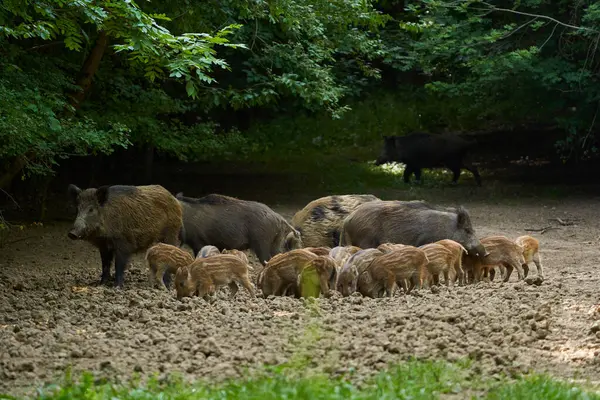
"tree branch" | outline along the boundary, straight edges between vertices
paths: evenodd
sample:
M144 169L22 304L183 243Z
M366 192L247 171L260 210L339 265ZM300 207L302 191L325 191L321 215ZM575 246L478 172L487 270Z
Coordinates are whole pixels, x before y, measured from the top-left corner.
M29 48L27 51L33 51L49 47L64 43L64 41L60 40L62 41L56 41L40 45Z
M588 32L600 33L600 31L593 29L585 27L577 26L565 23L558 20L552 17L544 15L525 12L518 11L509 9L495 7L494 5L482 1L482 4L484 4L494 11L498 11L510 13L527 16L540 18L549 20L561 25L572 29L590 31Z
M551 33L547 39L545 41L540 47L539 50L541 51L542 49L548 42L552 37L556 29L559 25L560 24L556 23Z

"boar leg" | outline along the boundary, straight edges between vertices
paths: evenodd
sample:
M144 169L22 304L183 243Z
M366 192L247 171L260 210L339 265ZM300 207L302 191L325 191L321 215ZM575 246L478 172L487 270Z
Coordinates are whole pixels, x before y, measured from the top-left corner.
M489 268L489 277L490 281L493 281L495 277L496 271L495 266Z
M506 274L507 273L506 268L503 264L500 264L499 267L502 279L504 279Z
M416 284L418 278L416 277L412 277L408 280L408 284L406 286L405 293L406 295L410 294L410 293L415 286L417 286L417 282Z
M167 269L163 274L162 281L166 289L168 290L170 287L172 275Z
M410 179L411 174L412 176L413 170L412 165L409 165L407 164L404 171L403 176L404 183L409 183Z
M395 275L391 272L389 272L385 284L385 291L388 297L392 298L396 285L396 279Z
M163 280L164 279L163 277L167 272L161 269L158 269L155 273L154 278L156 283L160 289L168 290L167 286L166 285Z
M236 283L236 282L233 281L229 283L228 286L230 289L230 300L234 298L239 289Z
M463 286L466 284L465 279L465 273L460 263L460 257L459 259L455 264L455 271L456 275L455 282L459 282L458 283L459 286Z
M513 268L517 270L518 275L518 279L520 280L524 279L524 272L522 266L518 261L513 267Z
M525 279L528 275L529 269L529 265L527 263L523 263L525 264L522 264L523 274Z
M457 186L459 177L460 177L461 171L460 164L459 166L455 165L451 165L447 167L450 169L453 175L452 180L452 184Z
M443 272L444 276L446 285L448 287L450 286L449 271L447 269Z
M417 167L414 167L415 181L416 184L420 184L421 182L421 168Z
M255 297L255 289L252 284L248 276L246 275L240 279L240 283L249 293L251 297Z
M154 265L152 264L151 263L148 267L148 278L149 286L152 288L154 288L155 284L156 269Z
M105 285L109 283L110 277L110 269L114 255L114 251L106 243L102 243L99 247L102 265L102 272L100 284Z
M539 277L543 280L544 280L543 269L541 261L541 258L538 252L533 256L533 260L537 268L537 272Z
M124 276L125 268L128 263L130 257L129 253L121 249L116 248L115 257L115 282L114 286L117 288L123 288L124 282Z
M463 166L464 168L472 173L475 179L478 186L482 186L482 183L480 175L478 169L473 165L470 162L466 161L468 162L463 162Z
M504 264L504 265L506 272L503 281L507 283L511 275L513 270L513 266L509 264Z

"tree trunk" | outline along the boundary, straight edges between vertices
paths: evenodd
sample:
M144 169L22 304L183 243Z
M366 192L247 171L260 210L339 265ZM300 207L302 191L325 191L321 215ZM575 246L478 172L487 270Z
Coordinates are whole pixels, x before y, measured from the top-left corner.
M79 108L91 89L93 78L98 69L105 50L107 46L108 40L105 31L100 31L99 36L94 47L84 63L79 77L77 80L76 84L82 88L82 90L72 94L71 99L71 104L75 109Z
M0 176L0 189L6 190L10 185L13 179L18 175L28 162L28 155L22 155L15 158L8 169Z

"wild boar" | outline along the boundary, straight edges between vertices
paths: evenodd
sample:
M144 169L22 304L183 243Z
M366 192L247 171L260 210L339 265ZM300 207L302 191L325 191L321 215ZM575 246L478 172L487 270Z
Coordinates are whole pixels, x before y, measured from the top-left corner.
M482 280L484 274L488 273L497 266L505 268L506 272L503 277L504 282L508 281L513 269L517 270L519 280L524 279L522 266L525 262L523 255L523 248L511 240L504 236L490 236L481 239L481 243L490 254L484 258L475 256L471 253L464 255L462 263L466 270L472 274L472 281L476 283ZM493 275L489 277L493 280Z
M426 267L428 260L424 250L412 246L406 246L375 258L363 273L359 274L357 287L358 291L365 296L374 298L381 297L385 293L388 297L392 296L397 285L404 285L405 279L410 282L405 293L409 294L413 288L421 283L426 275Z
M193 249L195 256L204 245L213 245L222 250L226 249L251 250L255 253L261 264L282 251L286 236L290 233L299 238L300 234L280 215L264 204L258 202L242 200L224 195L210 194L200 198L185 197L179 192L176 196L183 208L183 216L185 235L184 242Z
M407 245L392 243L382 243L376 248L379 250L383 252L383 253L387 253L394 250L399 249L406 246Z
M346 297L357 291L357 284L358 276L363 272L364 272L374 259L384 254L383 252L377 249L372 248L360 250L351 256L345 263L341 269L337 279L336 290Z
M331 248L323 246L319 247L307 247L303 249L311 252L319 256L322 256L329 255Z
M286 292L293 293L297 296L299 295L297 284L298 276L308 264L319 256L305 249L297 249L285 253L279 254L269 260L259 276L259 280L261 289L265 298L270 295L283 296Z
M453 268L455 260L455 254L446 247L438 243L431 243L418 247L425 252L428 260L426 267L428 272L427 276L431 279L430 286L439 285L439 275L443 273L447 287L449 285L450 280L449 275L450 268Z
M455 241L448 239L443 239L434 243L440 244L444 246L453 253L453 263L452 263L455 273L456 278L461 286L466 284L465 272L462 267L462 262L463 254L468 254L468 251L459 243Z
M230 289L230 299L233 299L238 290L238 284L242 285L253 298L255 295L255 290L249 278L249 270L253 269L239 258L230 254L220 254L204 258L197 258L189 265L183 266L176 271L175 283L178 299L194 295L205 298L205 295L215 293L221 286L228 286Z
M335 260L329 256L318 256L318 257L310 261L302 270L298 276L297 283L298 289L300 296L304 298L313 297L318 298L321 293L328 296L330 288L335 287L331 284L335 283L337 275L337 268L335 264Z
M204 258L216 255L221 254L221 252L216 246L210 245L206 245L201 248L196 257L197 258Z
M77 216L67 236L73 240L85 240L99 249L102 265L101 284L107 284L110 279L110 268L114 257L115 261L115 287L122 288L124 283L124 271L132 254L145 251L152 245L159 242L175 245L180 245L180 238L183 234L182 207L171 193L160 185L138 186L110 185L82 190L71 183L68 187L68 194L77 207Z
M249 261L247 256L244 252L234 249L224 249L222 252L222 254L230 254L235 256L241 259L244 263L249 264Z
M525 262L522 266L524 271L524 277L526 278L528 274L529 270L529 265L531 262L535 263L537 270L538 275L543 281L544 279L543 269L541 261L541 256L539 253L539 241L533 237L528 235L518 237L515 241L515 243L520 246L524 249L523 255Z
M482 184L480 175L478 170L470 161L466 160L467 152L474 143L455 135L434 135L418 132L405 136L384 136L384 141L382 149L375 162L376 166L391 162L398 162L406 165L403 177L405 183L409 183L410 177L414 172L417 184L421 182L421 169L445 167L453 172L452 184L457 184L462 169L466 169L472 173L478 186Z
M326 247L333 248L339 244L341 228L344 218L357 208L358 206L367 202L376 201L380 199L372 195L362 194L353 194L349 195L337 195L322 197L312 201L294 215L291 221L292 226L301 233L301 239L300 244L293 235L288 234L288 238L286 238L286 250L291 250L295 248L310 247Z
M350 257L361 249L355 246L337 246L332 248L328 255L334 259L337 269L341 269L346 262Z
M158 243L147 250L145 258L148 268L148 277L151 288L156 284L167 291L171 276L175 274L178 268L191 264L194 260L191 254L176 246L162 243ZM169 276L165 280L165 275Z
M379 201L362 204L344 220L343 228L342 245L353 245L363 248L375 248L384 243L393 243L409 245L418 247L430 243L445 239L451 239L461 244L471 254L485 257L487 253L485 248L476 236L469 214L465 208L461 206L456 209L435 207L423 201Z

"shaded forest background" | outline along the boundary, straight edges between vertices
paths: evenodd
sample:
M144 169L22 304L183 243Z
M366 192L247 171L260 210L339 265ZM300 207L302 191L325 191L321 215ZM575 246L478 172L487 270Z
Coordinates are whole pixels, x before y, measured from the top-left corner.
M495 156L541 158L561 170L588 168L585 179L594 179L598 158L598 147L600 2L580 0L457 1L277 0L138 1L82 0L5 0L0 7L0 198L5 212L28 205L43 220L48 193L62 193L70 181L84 186L112 183L164 183L172 191L178 179L203 188L193 192L224 189L193 173L280 173L299 174L315 169L326 175L337 166L375 159L383 135L402 135L413 131L456 132L478 139L481 162L492 162ZM363 180L377 179L351 172L350 186L359 192ZM347 169L319 182L334 191L330 183Z

